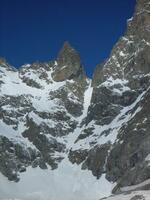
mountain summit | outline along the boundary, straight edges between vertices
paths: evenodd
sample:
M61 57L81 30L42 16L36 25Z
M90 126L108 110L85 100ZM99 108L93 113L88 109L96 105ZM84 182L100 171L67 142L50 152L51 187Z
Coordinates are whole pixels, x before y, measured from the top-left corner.
M56 70L53 74L53 79L56 81L63 81L65 80L74 78L79 76L81 72L82 74L83 72L83 71L81 67L81 62L80 57L77 51L73 48L71 46L69 43L70 42L65 42L63 46L58 55L57 62L56 60L57 64Z
M101 64L97 65L92 80L86 77L82 65L78 52L67 42L65 42L55 61L41 63L37 62L30 65L24 65L18 71L13 68L3 60L0 61L0 179L0 200L8 199L33 200L56 200L60 199L65 200L97 200L104 198L111 200L150 200L150 194L150 79L150 0L137 0L135 12L132 18L127 21L127 29L123 37L121 37L113 48L108 59Z

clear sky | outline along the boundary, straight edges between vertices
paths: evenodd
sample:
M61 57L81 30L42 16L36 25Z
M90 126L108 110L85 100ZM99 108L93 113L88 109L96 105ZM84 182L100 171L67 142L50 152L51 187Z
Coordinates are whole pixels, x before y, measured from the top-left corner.
M126 20L132 16L136 0L0 0L0 57L5 57L9 63L17 67L18 67L26 63L31 63L34 61L47 61L56 58L59 50L63 44L64 41L69 41L72 46L79 52L86 71L90 77L96 65L108 57L112 47L125 30L126 26Z

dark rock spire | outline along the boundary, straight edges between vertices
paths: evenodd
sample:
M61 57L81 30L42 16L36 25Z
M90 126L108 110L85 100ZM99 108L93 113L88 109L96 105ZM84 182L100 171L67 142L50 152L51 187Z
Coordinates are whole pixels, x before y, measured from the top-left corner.
M66 41L61 49L58 54L57 60L57 64L56 69L53 74L53 79L56 81L63 81L69 79L71 79L75 77L81 75L79 74L84 72L83 71L81 66L81 62L79 54L69 43L69 42Z

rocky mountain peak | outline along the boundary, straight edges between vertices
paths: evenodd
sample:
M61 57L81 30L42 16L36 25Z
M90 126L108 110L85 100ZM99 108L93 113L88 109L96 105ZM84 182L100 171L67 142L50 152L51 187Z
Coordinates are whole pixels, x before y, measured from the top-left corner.
M66 41L67 42L64 42L63 46L59 52L58 55L57 59L57 63L56 68L53 74L53 79L56 81L63 81L68 79L72 79L78 76L79 76L84 73L82 68L80 56L78 52Z
M71 61L75 61L71 59L75 59L76 62L80 62L80 57L78 52L72 47L68 41L65 41L63 45L58 54L58 56L57 61L61 63L59 64L71 64L67 62Z
M149 65L150 39L150 1L148 0L137 0L137 3L135 7L135 13L134 11L133 17L128 20L127 21L127 30L124 35L124 36L120 38L116 44L114 46L110 54L110 56L104 63L100 64L97 66L93 76L93 85L98 85L103 82L104 82L112 76L114 81L116 79L134 79L134 75L141 74L147 74L149 71ZM132 81L131 82L132 86L130 87L134 87L139 84Z
M137 13L144 9L144 8L148 8L146 7L150 6L150 1L148 0L137 0L136 3L136 9L135 9Z
M75 51L75 50L71 45L69 42L70 41L64 41L64 42L59 53L60 53L65 50L72 51L72 50Z
M9 71L17 71L16 68L15 68L8 63L5 58L1 57L0 58L0 67ZM4 72L2 69L1 72Z
M149 0L137 0L137 4L136 5L134 14L132 18L128 20L127 35L133 37L135 36L137 40L141 40L141 39L146 41L150 41L149 27L150 25L150 4Z

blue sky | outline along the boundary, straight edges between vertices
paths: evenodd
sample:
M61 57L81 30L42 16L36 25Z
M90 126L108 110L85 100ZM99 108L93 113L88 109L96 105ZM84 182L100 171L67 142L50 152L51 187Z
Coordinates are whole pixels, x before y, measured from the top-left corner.
M51 60L57 57L57 54L64 41L69 41L72 46L79 52L86 71L90 77L96 65L108 57L113 46L126 29L126 20L132 16L136 0L0 0L0 57L5 57L9 63L17 67L21 66L22 64L29 63L36 61L44 61Z

